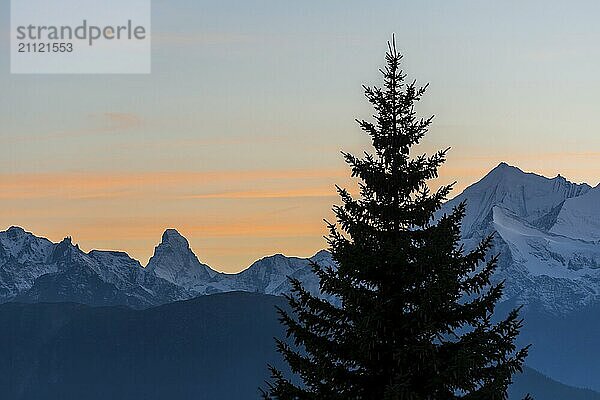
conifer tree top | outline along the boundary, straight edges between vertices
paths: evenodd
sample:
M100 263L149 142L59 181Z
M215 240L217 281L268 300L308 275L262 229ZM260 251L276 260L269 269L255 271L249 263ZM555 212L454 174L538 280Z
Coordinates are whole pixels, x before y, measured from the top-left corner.
M522 324L516 309L498 323L491 322L495 306L502 296L503 283L491 283L498 258L487 256L494 239L490 236L466 253L461 244L460 225L466 205L461 203L451 214L434 221L434 214L446 199L452 185L443 186L432 194L427 183L437 176L437 170L445 160L447 149L431 155L415 155L410 151L428 132L433 117L419 118L414 108L428 88L408 81L400 66L402 58L393 41L388 44L382 87L364 87L366 97L375 110L372 120L357 120L360 127L372 140L373 150L360 157L347 153L342 153L354 177L359 180L360 194L356 199L345 189L337 187L343 204L333 207L337 223L328 223L330 232L328 242L337 268L312 265L320 280L321 295L310 294L298 280L291 279L293 289L288 298L291 312L279 310L290 341L278 340L277 346L292 370L303 382L298 386L276 369L272 369L273 379L264 395L269 399L479 399L504 400L513 374L520 370L528 349L517 349L514 343Z

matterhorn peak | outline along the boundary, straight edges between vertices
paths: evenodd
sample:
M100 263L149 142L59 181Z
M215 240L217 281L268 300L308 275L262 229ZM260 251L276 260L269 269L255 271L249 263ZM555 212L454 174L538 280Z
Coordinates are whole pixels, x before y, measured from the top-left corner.
M166 229L162 236L161 245L168 245L174 248L182 250L189 250L189 243L187 239L183 236L175 229L169 228L171 229Z
M155 251L146 268L165 280L187 288L199 277L209 278L214 272L207 266L201 263L191 249L188 240L184 237L175 229L166 229L163 234L161 242L155 249Z
M149 267L154 265L153 261L157 261L159 259L168 259L173 263L179 267L189 263L189 260L194 260L196 257L190 247L188 240L184 237L175 229L170 228L165 230L162 236L161 242L156 246L154 254L149 263Z

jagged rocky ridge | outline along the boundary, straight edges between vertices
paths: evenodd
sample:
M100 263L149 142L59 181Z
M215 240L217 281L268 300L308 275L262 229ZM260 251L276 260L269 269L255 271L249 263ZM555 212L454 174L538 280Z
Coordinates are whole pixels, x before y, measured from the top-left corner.
M442 207L437 217L450 211L460 202L467 201L467 211L462 227L465 247L472 247L488 234L495 232L495 251L501 253L499 269L494 279L506 279L505 301L555 314L566 314L600 301L600 187L571 183L560 175L552 179L529 173L503 163ZM94 305L125 305L140 308L192 298L200 295L239 290L279 295L289 291L288 275L298 278L314 293L318 293L318 282L310 268L310 260L278 255L263 258L239 274L222 274L200 262L189 246L189 242L174 229L166 230L146 268L123 252L95 251L84 253L68 238L57 244L36 236L16 226L0 233L0 301L47 302L68 301ZM334 265L330 254L324 250L311 258L324 265Z
M304 281L313 293L318 293L318 282L310 267L310 259L274 255L257 261L241 273L235 274L220 273L201 263L191 249L187 240L174 229L166 230L153 256L145 268L136 260L121 252L95 250L85 253L67 237L61 243L53 243L46 239L38 237L17 226L0 233L0 302L18 301L23 302L73 302L92 305L125 305L137 308L143 308L220 292L243 291L280 295L289 291L288 275ZM322 251L311 258L325 265L333 265L329 253Z
M494 233L494 252L500 253L499 266L494 280L506 280L504 300L550 314L566 314L600 301L600 201L600 185L594 188L586 184L571 183L560 175L552 179L526 172L502 162L478 182L444 205L438 214L448 213L462 201L466 201L467 209L462 228L465 247L472 248L485 236Z

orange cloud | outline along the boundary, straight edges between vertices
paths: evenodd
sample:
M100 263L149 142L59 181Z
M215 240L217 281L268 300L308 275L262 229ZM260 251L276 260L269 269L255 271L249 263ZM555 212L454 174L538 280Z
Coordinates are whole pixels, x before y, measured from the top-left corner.
M256 192L246 191L225 191L194 195L179 193L190 188L205 187L209 184L216 184L232 187L243 184L260 183L261 187L274 183L290 187L303 182L324 180L329 181L338 181L347 173L342 170L284 170L234 171L190 172L115 173L52 173L0 174L0 199L25 199L54 197L74 199L99 198L115 198L142 195L152 192L169 193L176 198L219 198L230 197L235 198L256 197L316 196L327 195L326 191L319 189L306 189Z
M325 226L321 220L306 222L297 221L283 222L270 222L266 221L258 222L252 220L244 221L226 221L218 223L197 223L193 224L187 223L171 225L149 220L145 221L135 220L136 224L132 226L131 221L118 221L111 219L107 221L94 221L85 227L79 228L77 234L73 234L74 238L89 241L111 238L117 230L122 237L129 239L144 237L155 240L159 239L165 228L174 227L190 238L243 237L249 236L265 238L274 237L294 237L312 235L321 236L325 230Z
M335 187L331 186L326 188L311 188L280 191L257 191L235 192L216 193L191 195L182 197L188 199L269 199L292 198L330 197L337 197Z

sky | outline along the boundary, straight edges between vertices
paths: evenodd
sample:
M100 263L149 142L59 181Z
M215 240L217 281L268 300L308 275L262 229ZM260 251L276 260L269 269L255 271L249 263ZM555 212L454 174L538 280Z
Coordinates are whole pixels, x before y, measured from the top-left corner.
M372 115L360 86L378 84L387 41L394 32L408 77L431 86L416 110L423 116L436 115L431 130L419 150L427 152L452 146L438 183L458 181L456 195L502 161L552 178L560 173L569 180L597 185L600 179L600 119L598 108L600 49L599 1L427 1L315 1L247 0L239 1L153 0L152 5L152 73L147 75L11 75L8 45L9 1L0 0L0 141L0 230L16 225L57 242L68 235L85 250L98 249L124 250L145 264L166 228L176 228L187 238L200 260L223 272L238 272L262 256L278 253L308 257L326 246L323 218L331 218L331 205L339 203L333 185L353 186L339 151L362 152L370 144L353 119Z

